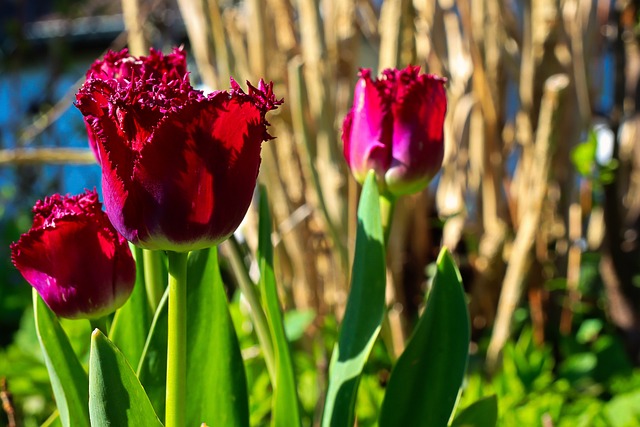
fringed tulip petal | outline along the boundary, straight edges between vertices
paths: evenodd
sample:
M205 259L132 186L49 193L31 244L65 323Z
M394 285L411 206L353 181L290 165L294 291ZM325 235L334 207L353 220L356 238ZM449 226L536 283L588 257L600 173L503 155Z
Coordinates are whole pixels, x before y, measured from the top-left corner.
M238 226L247 211L256 182L260 160L261 142L272 138L267 131L266 113L282 104L273 93L273 85L260 81L257 88L249 84L246 94L232 78L230 91L217 91L207 96L190 86L183 52L178 50L165 56L155 51L148 57L134 58L125 53L110 53L101 61L96 62L87 74L88 79L78 93L76 104L85 117L103 169L102 182L106 211L117 230L132 242L146 248L179 251L186 251L216 245L230 235Z
M34 221L31 230L23 235L18 242L12 245L12 261L23 276L38 292L51 309L59 316L70 318L98 318L110 313L122 305L128 298L135 282L135 264L126 240L117 233L102 210L95 191L72 197L52 196L38 202L34 208Z
M370 169L375 169L382 190L395 196L418 192L425 188L441 166L444 152L443 124L446 111L445 80L436 76L419 74L419 67L410 66L402 70L386 69L379 80L371 80L370 70L361 70L359 80L355 88L353 106L343 124L343 138L345 158L355 178L361 183Z

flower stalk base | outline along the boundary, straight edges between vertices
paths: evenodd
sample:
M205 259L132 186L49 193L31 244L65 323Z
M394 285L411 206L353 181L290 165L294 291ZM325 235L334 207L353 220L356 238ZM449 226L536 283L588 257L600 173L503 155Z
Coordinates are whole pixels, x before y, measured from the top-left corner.
M165 422L166 427L183 427L186 423L186 398L187 318L187 263L188 253L168 252L169 290L168 335L166 403Z

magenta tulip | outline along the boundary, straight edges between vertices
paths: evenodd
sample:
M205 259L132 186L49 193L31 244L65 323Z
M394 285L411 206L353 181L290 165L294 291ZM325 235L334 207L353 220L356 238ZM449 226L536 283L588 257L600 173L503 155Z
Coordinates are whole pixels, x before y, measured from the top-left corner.
M136 267L127 242L114 228L103 211L96 191L88 191L84 194L64 197L57 194L37 202L33 209L34 217L32 228L20 238L18 242L11 245L12 262L29 284L33 286L53 312L60 316L70 318L99 318L112 312L124 304L132 292L135 281Z
M97 156L102 167L102 187L107 214L118 231L130 241L144 248L177 251L186 251L213 246L225 239L238 227L249 206L258 175L262 142L271 138L267 131L266 113L276 108L282 101L275 98L272 84L267 85L261 80L257 88L249 84L246 94L233 79L229 91L216 91L208 95L191 87L186 69L185 53L177 49L167 56L152 50L149 57L130 57L126 51L108 54L104 59L95 63L87 74L88 78L77 95L76 105L84 115Z
M363 184L368 170L375 170L382 191L394 196L418 192L425 188L441 167L444 153L444 141L443 126L446 110L445 79L433 75L419 74L419 66L409 66L403 70L386 69L379 80L371 79L371 70L366 69L360 70L360 78L356 85L352 109L344 120L342 136L346 160L356 180Z

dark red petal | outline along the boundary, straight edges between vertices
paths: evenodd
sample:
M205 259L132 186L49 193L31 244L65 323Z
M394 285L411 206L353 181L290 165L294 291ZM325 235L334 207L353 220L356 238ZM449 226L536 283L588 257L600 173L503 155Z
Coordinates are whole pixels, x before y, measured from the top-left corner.
M257 177L260 160L260 150L265 131L262 111L247 99L222 92L207 100L191 103L178 112L167 116L154 134L151 143L143 150L135 178L143 186L148 198L142 203L130 198L126 201L144 210L147 226L151 233L150 241L142 243L152 247L155 233L157 241L168 241L179 246L183 244L191 249L210 246L217 243L235 230L244 216L251 200Z
M131 292L135 279L135 264L125 240L116 233L101 209L95 191L72 197L52 196L37 203L34 209L37 220L31 230L22 236L19 241L11 246L13 263L25 278L39 293L56 314L66 317L95 317L107 314L122 305Z

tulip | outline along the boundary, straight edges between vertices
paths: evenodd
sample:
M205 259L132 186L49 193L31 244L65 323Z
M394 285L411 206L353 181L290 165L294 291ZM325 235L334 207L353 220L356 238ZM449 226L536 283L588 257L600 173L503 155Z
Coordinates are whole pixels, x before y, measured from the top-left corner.
M101 208L97 193L93 190L80 195L63 197L57 194L37 202L33 209L34 217L32 228L20 238L18 242L11 245L13 263L27 281L40 295L53 312L62 317L98 319L114 311L125 303L132 291L135 281L136 267L127 242L114 228Z
M419 66L409 66L403 70L386 69L379 80L371 79L371 70L362 69L355 89L353 107L344 120L342 136L346 160L356 180L363 183L369 170L374 169L382 193L394 196L414 193L423 190L441 167L444 153L443 123L446 111L445 79L433 75L419 74Z
M274 97L272 83L266 85L262 79L256 88L248 83L248 94L231 78L231 90L214 92L208 95L191 87L186 67L185 53L177 49L167 56L152 50L148 57L130 57L127 52L111 53L93 65L87 74L88 78L76 95L76 105L84 116L97 157L102 167L102 187L107 214L117 230L130 241L144 248L181 252L213 246L225 239L237 228L249 207L259 170L261 143L271 138L267 131L266 113L282 103Z

